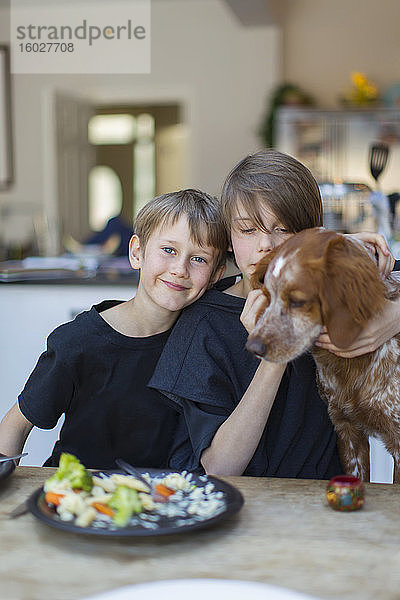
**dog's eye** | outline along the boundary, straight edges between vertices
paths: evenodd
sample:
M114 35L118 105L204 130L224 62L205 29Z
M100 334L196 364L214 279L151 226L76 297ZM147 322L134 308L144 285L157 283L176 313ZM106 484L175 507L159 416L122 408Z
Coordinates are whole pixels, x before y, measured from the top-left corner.
M289 299L289 306L292 308L298 308L304 306L304 305L306 301L304 300Z

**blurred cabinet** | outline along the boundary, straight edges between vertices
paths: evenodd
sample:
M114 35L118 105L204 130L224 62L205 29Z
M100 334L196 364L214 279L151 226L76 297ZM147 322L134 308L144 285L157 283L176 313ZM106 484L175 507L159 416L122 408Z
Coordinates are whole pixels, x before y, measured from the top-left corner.
M390 147L390 154L387 167L378 180L385 194L400 190L400 109L357 109L342 110L338 109L326 110L303 108L284 107L278 110L276 120L276 149L293 155L310 168L318 182L358 182L374 187L375 183L369 171L369 149L371 144L378 141L387 143Z
M371 176L369 164L369 155L371 144L384 141L389 147L389 160L379 179L379 189L387 195L400 192L400 109L325 110L306 108L284 107L277 111L276 126L276 148L296 157L309 168L319 183L324 207L324 225L328 228L346 232L355 232L363 230L379 230L387 236L391 229L383 228L376 209L376 197L371 196L371 191L377 189L376 182ZM393 214L392 223L400 223L400 203L397 203L397 216Z

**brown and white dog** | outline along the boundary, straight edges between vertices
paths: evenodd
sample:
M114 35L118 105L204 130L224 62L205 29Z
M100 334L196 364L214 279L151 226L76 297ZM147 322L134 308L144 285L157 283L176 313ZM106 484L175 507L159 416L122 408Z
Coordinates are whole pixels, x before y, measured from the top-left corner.
M329 414L337 433L339 452L344 470L369 482L369 435L380 437L394 460L394 482L400 484L400 334L391 339L375 351L352 359L342 358L313 345L325 325L333 343L341 348L349 347L372 316L379 314L385 298L392 300L400 296L400 283L390 276L383 282L375 262L361 243L351 238L318 227L297 233L258 262L252 281L253 288L262 288L267 302L248 338L247 349L263 359L274 362L289 362L311 348L317 367L318 385L321 397L327 402Z

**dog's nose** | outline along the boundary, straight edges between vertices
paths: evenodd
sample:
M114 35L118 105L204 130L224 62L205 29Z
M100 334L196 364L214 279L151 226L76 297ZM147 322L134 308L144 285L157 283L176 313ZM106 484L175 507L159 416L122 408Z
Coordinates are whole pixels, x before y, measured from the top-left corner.
M267 348L266 346L260 338L256 337L249 337L246 344L246 348L247 350L261 358L263 358L266 352Z

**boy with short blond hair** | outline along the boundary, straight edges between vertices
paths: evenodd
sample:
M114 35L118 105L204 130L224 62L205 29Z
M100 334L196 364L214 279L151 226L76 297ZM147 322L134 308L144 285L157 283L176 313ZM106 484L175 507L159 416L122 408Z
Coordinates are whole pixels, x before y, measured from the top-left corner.
M132 267L141 271L136 296L128 301L105 301L78 315L74 320L55 329L48 338L47 349L41 356L18 399L0 423L0 452L11 455L21 450L33 426L49 429L54 427L61 415L65 413L65 421L52 453L45 466L57 466L61 452L73 453L89 468L109 469L115 467L114 459L120 457L137 466L166 468L179 418L178 412L164 403L159 392L146 387L173 326L183 308L196 300L223 275L228 238L221 218L218 200L198 190L188 189L159 196L144 206L138 214L129 248L129 257Z

